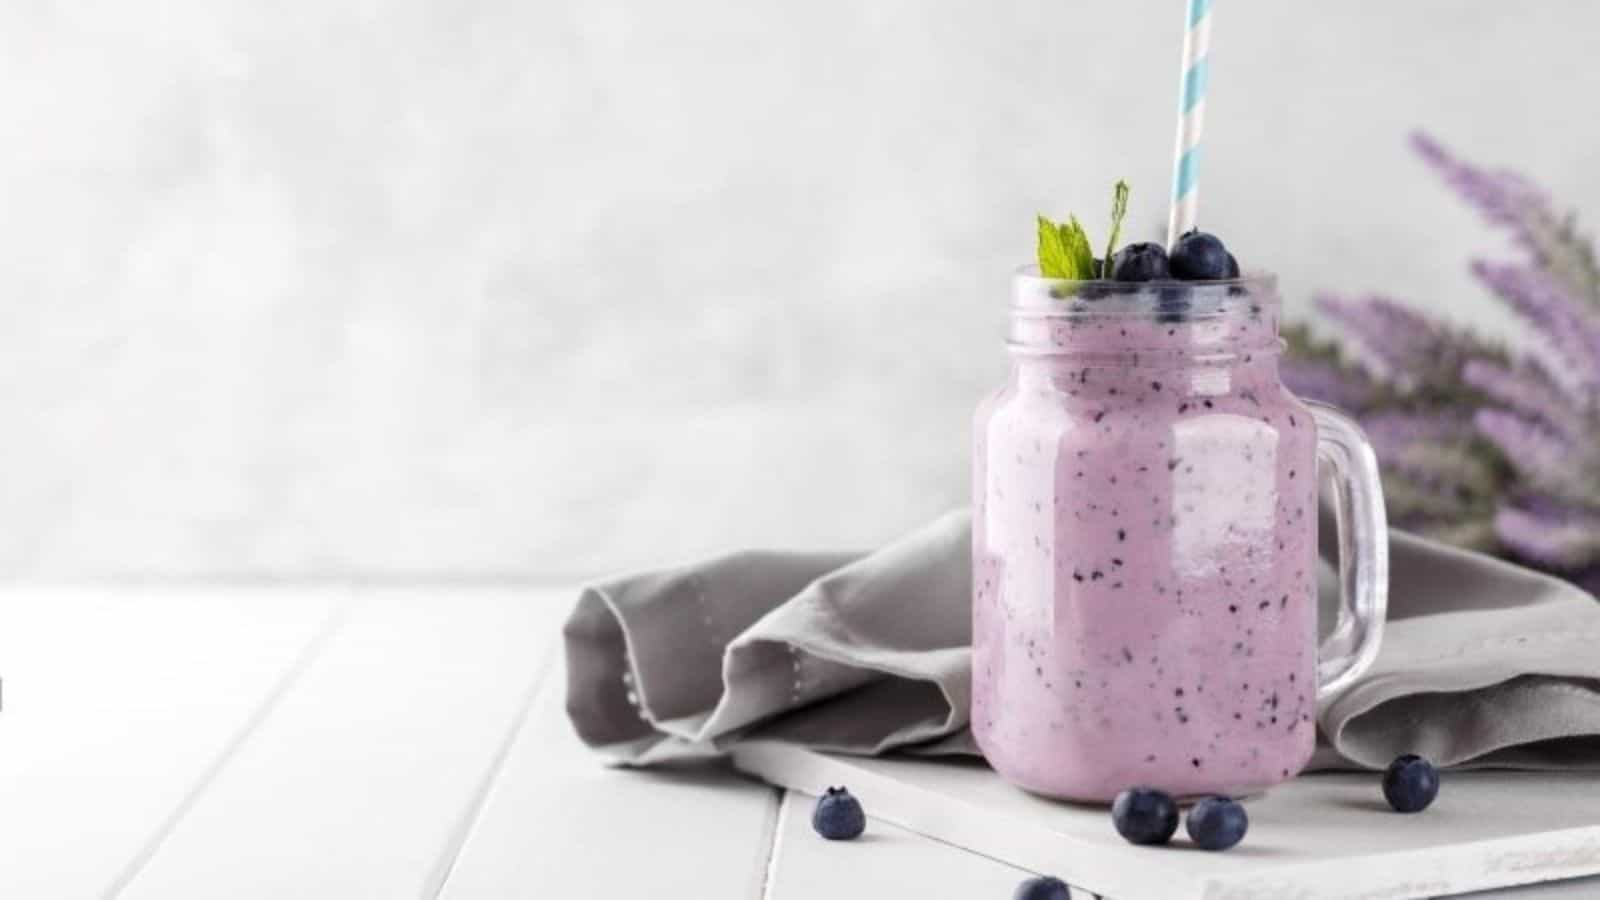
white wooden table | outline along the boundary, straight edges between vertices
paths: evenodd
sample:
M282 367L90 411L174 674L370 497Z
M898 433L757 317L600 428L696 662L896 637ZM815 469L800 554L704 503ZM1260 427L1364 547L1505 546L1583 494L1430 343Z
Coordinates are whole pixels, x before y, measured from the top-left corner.
M881 900L900 897L1007 898L1026 872L879 822L855 844L824 843L809 832L809 801L732 775L627 773L601 768L566 729L555 635L572 597L569 591L448 586L382 589L300 588L9 588L0 593L0 899L68 898L339 898L563 898L632 898ZM1494 897L1594 897L1600 889L1591 883L1499 892Z

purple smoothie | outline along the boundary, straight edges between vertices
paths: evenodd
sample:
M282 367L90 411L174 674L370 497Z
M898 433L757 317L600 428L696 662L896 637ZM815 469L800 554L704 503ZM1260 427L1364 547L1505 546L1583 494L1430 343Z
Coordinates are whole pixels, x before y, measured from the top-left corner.
M1088 286L1106 296L1052 298L1052 282L1022 276L1012 308L1010 382L978 409L975 431L973 731L987 759L1007 780L1040 794L1103 803L1131 785L1151 785L1181 796L1256 791L1286 779L1302 768L1313 750L1317 686L1316 599L1316 429L1310 412L1278 382L1278 302L1271 279L1192 286Z

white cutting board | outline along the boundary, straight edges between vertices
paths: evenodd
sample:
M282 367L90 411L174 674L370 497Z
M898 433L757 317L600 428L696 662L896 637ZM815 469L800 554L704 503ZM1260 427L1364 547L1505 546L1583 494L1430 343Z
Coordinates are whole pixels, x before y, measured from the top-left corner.
M865 758L825 754L781 744L754 742L735 748L734 765L771 783L814 795L827 785L846 785L861 799L870 816L1026 869L1054 874L1075 885L1114 900L1361 900L1439 897L1500 887L1600 874L1600 775L1511 772L1445 773L1438 801L1422 814L1402 815L1387 810L1376 773L1307 775L1246 801L1251 826L1244 843L1225 853L1206 853L1189 845L1181 830L1172 847L1131 847L1114 832L1106 809L1048 801L1016 790L977 762Z

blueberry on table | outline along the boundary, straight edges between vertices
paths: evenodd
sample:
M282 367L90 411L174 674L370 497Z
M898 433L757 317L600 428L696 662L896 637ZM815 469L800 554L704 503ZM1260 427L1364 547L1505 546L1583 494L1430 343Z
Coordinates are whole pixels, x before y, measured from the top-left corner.
M1248 828L1248 818L1243 806L1230 797L1217 796L1202 799L1190 810L1186 823L1186 829L1193 842L1202 849L1213 851L1225 850L1239 843L1243 838Z
M1047 876L1041 876L1026 880L1019 884L1013 896L1013 900L1072 900L1068 885L1058 878Z
M1126 245L1114 254L1111 261L1111 279L1121 282L1146 282L1166 279L1171 277L1166 250L1161 245L1149 242Z
M844 787L829 787L823 795L819 797L812 818L813 829L821 836L830 840L851 840L860 836L864 831L866 823L864 812L860 802Z
M1411 813L1422 811L1430 805L1437 796L1439 788L1439 773L1431 762L1414 754L1406 754L1395 759L1388 767L1384 775L1382 785L1384 795L1390 806L1398 812Z
M1190 281L1201 280L1220 280L1230 277L1230 255L1220 239L1208 233L1192 230L1179 237L1172 250L1169 262L1171 274L1178 279Z
M1120 835L1131 843L1141 845L1156 845L1168 842L1177 829L1179 817L1178 806L1171 796L1160 790L1144 787L1135 787L1123 791L1115 798L1112 808L1113 824Z

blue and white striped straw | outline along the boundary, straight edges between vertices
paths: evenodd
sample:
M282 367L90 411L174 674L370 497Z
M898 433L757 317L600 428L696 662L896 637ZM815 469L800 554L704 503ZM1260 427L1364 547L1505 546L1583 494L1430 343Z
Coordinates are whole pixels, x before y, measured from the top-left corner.
M1174 245L1180 235L1196 227L1196 222L1204 113L1208 79L1212 0L1187 0L1188 14L1184 48L1171 212L1169 220L1168 247Z

